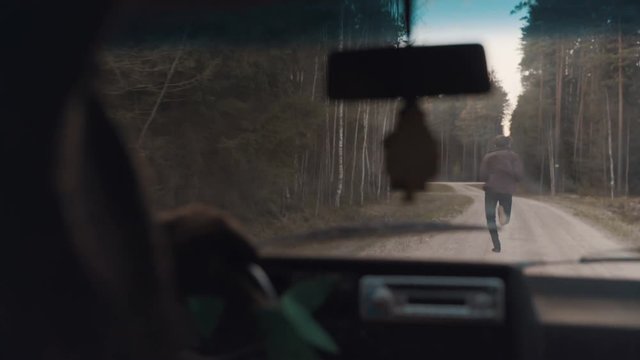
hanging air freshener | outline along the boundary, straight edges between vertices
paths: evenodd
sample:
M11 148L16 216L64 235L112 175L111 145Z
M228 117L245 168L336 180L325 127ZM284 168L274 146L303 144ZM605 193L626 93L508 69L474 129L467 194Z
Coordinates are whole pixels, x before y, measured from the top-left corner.
M425 114L420 109L415 98L406 99L405 107L400 112L396 128L384 141L386 169L390 177L390 182L392 190L403 190L406 195L405 200L412 200L414 192L424 190L426 181L435 176L438 169L438 152L437 146L426 124Z

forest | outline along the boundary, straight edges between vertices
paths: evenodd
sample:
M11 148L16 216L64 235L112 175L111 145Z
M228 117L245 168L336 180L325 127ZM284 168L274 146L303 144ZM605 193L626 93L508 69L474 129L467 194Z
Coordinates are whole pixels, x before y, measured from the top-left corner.
M639 136L640 117L640 5L637 1L573 0L537 0L521 2L513 11L513 16L523 16L526 22L522 35L522 52L521 70L524 90L513 113L511 129L515 145L525 160L528 176L529 191L552 194L571 193L612 197L640 194L640 144L634 140Z
M259 9L253 14L224 13L187 26L178 26L160 35L148 36L137 28L103 49L100 61L101 81L99 85L110 116L120 125L132 151L141 156L151 169L154 184L149 190L155 208L164 209L195 201L209 203L235 214L243 220L280 219L301 212L314 216L336 208L358 206L388 200L390 195L388 180L384 172L382 141L393 128L402 101L329 101L325 95L326 59L331 51L357 48L407 46L401 0L352 1L338 0L311 5ZM423 99L421 103L428 117L428 123L440 143L442 170L439 179L477 181L479 163L493 137L502 131L501 123L507 99L505 91L494 77L492 92L488 95L469 97L442 97Z

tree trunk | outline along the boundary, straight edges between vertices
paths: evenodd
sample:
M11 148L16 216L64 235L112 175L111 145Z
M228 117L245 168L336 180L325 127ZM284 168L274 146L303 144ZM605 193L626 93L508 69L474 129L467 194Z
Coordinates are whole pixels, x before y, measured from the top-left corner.
M575 122L574 133L573 161L574 171L577 179L579 177L578 164L578 152L580 147L579 142L582 125L584 114L584 88L586 88L583 83L584 81L582 73L579 78L578 90L579 98L578 112L577 117Z
M383 180L382 175L383 175L384 157L383 150L380 144L382 144L382 141L377 141L378 147L381 148L377 151L378 157L377 163L379 164L379 169L377 169L378 175L377 189L376 193L377 199L380 199L382 188L382 184ZM383 114L383 125L380 138L383 139L385 135L388 121L390 102L384 107Z
M447 179L446 176L446 172L445 141L445 134L444 125L443 123L440 135L440 170L440 174L444 181L448 180Z
M625 197L629 197L629 148L630 136L630 132L629 125L627 129L626 144L626 151L625 178Z
M554 149L554 143L553 136L549 136L547 137L548 149L549 168L550 188L550 192L551 196L556 196L556 178L555 163L554 158L555 160ZM550 135L552 132L550 128Z
M300 175L301 165L299 160L298 159L299 156L296 153L293 160L294 178L292 191L294 196L299 192L300 188L301 181L300 180Z
M540 76L539 83L538 114L538 118L539 128L538 132L540 140L540 150L542 151L541 158L541 164L539 184L539 192L542 193L544 178L545 149L544 132L545 127L543 115L544 75L544 58L541 54L540 59Z
M314 72L312 85L311 96L311 101L315 101L316 88L318 76L318 72L319 62L318 55L316 55L314 61Z
M583 162L585 149L585 136L586 131L585 127L586 121L584 114L584 107L585 105L583 101L583 105L581 121L581 125L579 133L578 142L579 142L578 149L578 156L577 158L578 170L581 175L585 174ZM584 83L584 89L583 100L587 97L587 91L591 92L590 93L590 97L593 98L593 75L589 79L589 91ZM591 119L589 122L589 131L591 131L593 122ZM587 143L593 140L589 139L588 138Z
M366 194L370 195L371 194L373 193L373 184L374 180L373 173L373 169L372 167L369 153L370 153L369 145L367 143L367 147L365 153L365 157L367 176L368 180L366 184Z
M449 166L450 154L450 136L449 132L447 132L445 137L446 141L445 152L445 175L447 180L450 180Z
M612 131L609 100L608 90L605 90L606 102L606 114L607 128L608 148L608 152L610 172L610 196L613 200L614 194L616 181L614 173L614 167L612 147Z
M465 171L466 169L466 141L463 140L462 145L462 158L461 179L464 180L462 181L467 180Z
M307 149L304 154L302 165L301 177L301 201L304 205L306 201L307 186L308 182L306 181L309 158L309 150Z
M606 147L607 142L605 141L601 142L602 146L601 151L602 161L603 169L602 167L603 175L603 196L606 196L608 192L609 184L607 173L607 149L606 151L607 145ZM604 108L602 116L603 120L603 125L606 129L606 125L605 123L607 122L606 115L606 111Z
M332 134L331 160L330 170L329 175L330 173L331 183L333 183L335 174L336 150L336 142L337 138L336 133L337 133L338 111L338 102L335 102L334 107L333 127Z
M322 195L323 201L326 205L326 198L330 192L331 183L332 179L330 175L330 170L332 166L332 160L331 153L332 149L331 142L331 133L332 135L330 124L330 107L327 103L326 111L325 126L326 126L325 139L325 166L324 173L320 176L323 178L324 186Z
M558 44L557 57L556 79L555 112L555 116L554 118L555 124L553 151L554 155L553 160L554 176L554 180L552 183L552 195L556 194L558 190L557 185L559 180L564 172L561 167L565 164L561 164L561 152L562 147L561 140L562 118L562 100L564 63L564 48L563 44L560 40Z
M366 171L365 167L366 163L367 146L368 126L370 105L368 100L365 109L365 113L363 117L363 132L362 155L362 169L360 189L360 205L364 205L364 194Z
M335 198L335 206L340 208L344 181L344 101L339 102L338 118L338 165L337 184ZM344 28L344 23L345 19L344 12L344 4L341 9L341 24L339 44L339 50L343 50L345 41Z
M353 148L352 164L350 184L350 205L353 205L354 193L354 183L356 171L357 160L358 138L359 125L361 108L362 103L359 103L357 108L356 115L356 121L354 133Z
M156 114L167 90L168 86L173 75L176 67L183 52L186 35L186 30L185 32L180 47L171 65L166 77L162 88L160 93L148 118L143 127L139 136L137 144L138 148L141 148L144 137Z
M339 111L338 142L338 164L337 185L335 199L335 206L340 208L341 202L341 198L343 189L344 177L344 112L344 101L340 101Z
M594 122L593 120L589 122L589 133L588 150L588 154L592 154L593 152L594 139L593 132Z
M322 148L322 143L316 136L316 140L314 144L314 154L317 154L317 162L313 162L316 164L315 168L315 182L317 187L316 196L316 207L314 213L317 217L320 210L320 197L322 193L322 178L321 176L323 172L323 166L324 162L322 156L323 153Z
M542 153L540 170L539 187L539 194L543 194L543 190L545 171L545 165L547 157L544 150L544 145L542 148Z
M316 175L317 189L316 197L315 212L315 216L317 217L319 213L320 204L322 191L322 184L323 186L322 176L324 172L324 165L325 163L323 158L323 154L326 154L326 146L325 147L325 151L322 151L322 143L316 147L320 148L318 159L318 171ZM325 143L326 144L326 140Z
M622 35L620 25L620 20L618 20L618 37L617 41L618 45L618 107L618 121L617 152L617 190L619 194L622 190L622 181L621 181L623 174L623 131L624 127L623 112L623 105L624 95L623 88L622 55Z

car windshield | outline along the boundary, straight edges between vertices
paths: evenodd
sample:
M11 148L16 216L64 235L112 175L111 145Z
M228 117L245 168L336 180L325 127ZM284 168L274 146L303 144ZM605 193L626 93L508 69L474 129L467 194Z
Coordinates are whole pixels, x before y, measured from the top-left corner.
M325 1L271 1L205 6L197 12L160 8L142 15L134 11L121 12L99 57L99 88L109 116L119 125L132 153L139 158L151 206L160 211L195 202L210 204L237 218L254 244L265 254L291 256L337 256L519 263L552 262L605 256L619 258L619 250L640 246L640 214L640 145L635 142L640 121L640 5L637 1L573 0L426 0L413 2L410 37L406 32L404 0L329 0ZM485 48L493 90L483 95L424 97L418 101L438 148L439 174L408 204L403 194L393 191L386 171L384 139L395 130L404 100L329 100L326 95L327 59L331 51L385 47L398 47L479 42ZM640 262L536 266L539 273L640 279ZM398 70L382 67L380 73Z

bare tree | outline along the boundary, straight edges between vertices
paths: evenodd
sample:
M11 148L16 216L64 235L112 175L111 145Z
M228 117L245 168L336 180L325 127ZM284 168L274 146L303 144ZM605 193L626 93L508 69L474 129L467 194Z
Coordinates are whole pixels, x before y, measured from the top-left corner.
M312 85L311 96L311 101L315 100L316 89L318 76L318 72L319 62L318 55L316 55L314 61L314 72Z
M617 146L617 180L618 178L617 189L620 193L622 189L622 181L621 183L623 168L623 134L624 124L623 109L624 111L623 102L624 97L623 84L623 72L622 55L623 50L622 47L622 35L620 21L618 19L618 31L617 42L618 54L617 58L618 92L618 123Z
M338 166L337 183L335 199L335 206L340 208L341 202L341 198L343 190L344 176L344 101L340 101L339 110L338 142Z
M562 172L560 168L563 164L560 164L561 154L561 149L562 109L563 80L564 70L564 44L559 39L557 47L557 57L555 99L554 133L553 142L554 157L553 158L553 170L552 189L551 191L553 196L558 192L558 181L562 176Z
M354 189L354 183L356 172L357 158L358 140L358 136L360 116L361 108L363 103L359 103L357 108L356 115L356 119L353 142L353 148L352 165L350 183L350 205L353 205Z
M140 149L145 135L155 116L159 107L162 102L166 92L169 84L174 73L177 65L183 53L186 37L187 32L185 31L182 39L181 44L172 63L168 72L160 93L148 118L145 123L139 136L137 145Z
M364 197L365 179L366 173L367 149L368 127L369 120L370 104L368 100L365 106L365 113L363 119L363 132L362 155L362 168L360 190L360 205L364 204Z
M540 59L540 72L539 83L538 106L538 112L539 134L541 143L540 147L544 153L544 139L545 137L543 133L545 128L543 114L544 76L544 58L541 54ZM539 192L542 193L544 178L544 161L545 157L543 152L540 171L539 188Z
M610 196L613 200L614 196L614 193L616 181L614 173L614 167L612 147L612 136L611 121L609 99L608 90L605 89L606 103L606 116L607 128L608 148L608 152L610 172Z

